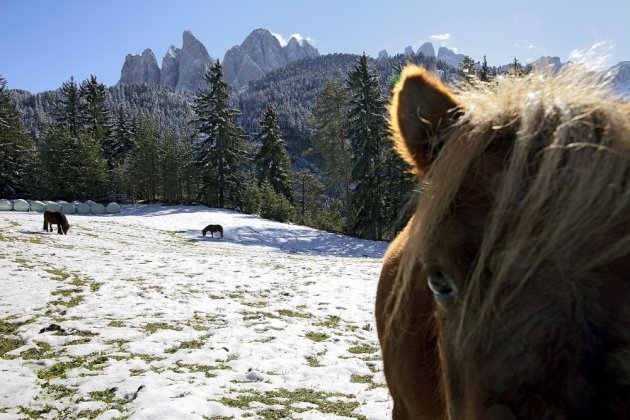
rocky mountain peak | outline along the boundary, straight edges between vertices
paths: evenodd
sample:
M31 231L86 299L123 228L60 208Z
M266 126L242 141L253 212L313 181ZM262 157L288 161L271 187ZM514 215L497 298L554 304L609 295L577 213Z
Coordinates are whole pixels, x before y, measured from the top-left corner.
M614 93L623 99L630 100L630 61L621 61L609 69L605 74L605 79L609 82Z
M176 89L181 90L196 90L205 87L205 83L203 77L208 65L213 62L204 45L192 35L191 31L184 31L183 36L183 42L179 62L179 76L177 80Z
M174 88L176 88L179 77L179 70L181 59L182 50L171 45L168 50L162 61L160 84Z
M259 79L267 72L285 66L290 62L309 57L318 56L319 52L306 41L300 43L294 36L290 39L286 46L282 46L277 38L269 31L265 29L256 29L249 34L240 46L235 46L226 52L223 63L225 81L236 86L243 86L251 81Z
M544 56L531 63L532 67L540 71L544 72L549 71L553 74L557 73L565 65L560 61L560 57L556 57Z
M160 69L157 63L156 57L151 49L145 49L141 55L136 55L128 54L125 59L121 72L121 76L119 84L127 84L143 82L148 83L160 83Z
M430 42L426 42L421 45L417 51L417 53L421 53L422 54L426 57L435 57L435 51L432 43Z
M142 55L127 55L118 84L128 84L140 82L157 83L180 90L195 90L205 88L206 84L203 77L208 67L214 61L203 44L187 29L183 34L183 40L181 49L171 45L162 60L162 68L158 67L156 57L150 49L145 50ZM320 52L305 40L299 40L292 36L285 47L269 30L260 28L251 32L240 45L235 46L225 53L223 64L224 78L227 82L236 86L244 86L250 81L257 80L270 71L285 66L289 63L304 58L318 56Z
M464 56L463 54L458 54L448 48L444 47L439 47L437 57L437 59L445 62L453 67L458 68L460 63L463 62Z

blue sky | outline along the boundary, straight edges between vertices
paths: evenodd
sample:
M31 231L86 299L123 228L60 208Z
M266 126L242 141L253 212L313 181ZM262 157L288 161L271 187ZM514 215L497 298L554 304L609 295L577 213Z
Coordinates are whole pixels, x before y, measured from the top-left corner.
M139 54L146 48L153 49L159 64L170 45L181 47L183 30L190 30L206 47L212 57L222 59L228 49L241 43L253 29L265 28L287 39L294 33L311 40L321 54L340 52L375 56L384 48L391 54L401 52L410 45L416 48L426 41L432 41L436 49L443 45L481 61L484 54L491 65L507 64L515 57L525 63L544 55L559 56L563 62L587 59L607 66L630 59L630 0L581 1L575 0L524 0L513 2L506 0L451 1L371 0L313 0L308 2L295 0L98 0L0 0L2 8L0 31L0 75L7 79L9 88L25 89L34 92L55 89L72 76L80 82L94 73L103 84L112 85L118 81L126 53Z

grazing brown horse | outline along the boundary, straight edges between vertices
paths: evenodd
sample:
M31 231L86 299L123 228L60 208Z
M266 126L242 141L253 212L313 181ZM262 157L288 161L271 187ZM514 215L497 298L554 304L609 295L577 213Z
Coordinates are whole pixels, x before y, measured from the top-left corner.
M53 232L52 224L56 224L58 228L58 234L67 234L70 226L66 217L62 212L46 210L44 213L44 219L43 230Z
M394 419L508 420L513 419L630 419L630 105L609 97L594 76L574 68L552 78L540 73L519 79L507 78L452 91L422 68L406 67L395 90L390 110L397 151L412 165L419 178L421 193L415 215L387 251L377 293L376 317L387 383L394 401Z
M215 232L216 232L220 233L220 237L223 238L223 229L221 225L210 224L205 227L202 231L203 236L206 236L206 232L210 232L212 237Z

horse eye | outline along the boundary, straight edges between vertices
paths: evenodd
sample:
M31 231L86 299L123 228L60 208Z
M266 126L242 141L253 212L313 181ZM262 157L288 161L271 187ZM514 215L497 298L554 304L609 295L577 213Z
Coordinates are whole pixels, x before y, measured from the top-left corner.
M428 270L428 280L427 278L428 285L437 300L443 303L450 303L457 298L457 289L452 278L446 274L444 272L440 267L429 267Z

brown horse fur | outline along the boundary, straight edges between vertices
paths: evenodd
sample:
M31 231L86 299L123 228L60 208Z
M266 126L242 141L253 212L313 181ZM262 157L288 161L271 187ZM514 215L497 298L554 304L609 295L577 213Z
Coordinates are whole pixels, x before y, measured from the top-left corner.
M421 196L414 216L386 253L377 295L376 316L386 378L394 403L394 419L628 419L630 410L630 105L609 97L600 80L575 67L556 76L535 73L524 78L508 77L451 91L423 69L408 66L397 84L390 109L396 149L413 166L420 179Z
M212 235L216 232L220 233L220 237L223 238L223 229L221 225L214 224L210 224L205 227L202 231L203 236L206 236L206 232L210 232L212 237L215 237Z
M44 213L44 219L43 230L52 232L53 230L52 225L56 223L58 234L67 234L69 230L70 226L66 217L62 212L46 210Z

